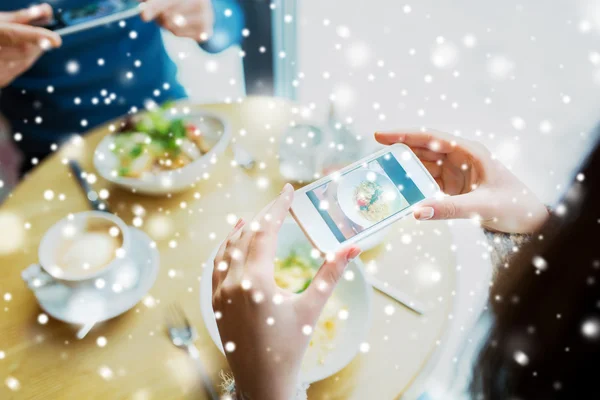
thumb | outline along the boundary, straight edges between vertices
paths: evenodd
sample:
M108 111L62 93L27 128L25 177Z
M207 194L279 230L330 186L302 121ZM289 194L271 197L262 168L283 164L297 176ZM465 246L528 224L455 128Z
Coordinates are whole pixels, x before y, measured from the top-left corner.
M24 24L28 24L34 21L39 20L43 20L47 19L51 17L53 13L51 6L48 4L43 4L39 5L34 5L30 7L11 12L0 13L0 21L4 22L8 22Z
M302 302L309 306L309 308L316 310L318 314L333 292L346 267L349 262L360 254L361 250L355 246L350 246L326 257L326 260L317 272L308 288L301 294L302 298Z
M412 212L416 220L436 220L459 219L472 218L478 215L481 205L478 197L473 193L461 194L463 195L448 196L441 199L428 199L419 204Z

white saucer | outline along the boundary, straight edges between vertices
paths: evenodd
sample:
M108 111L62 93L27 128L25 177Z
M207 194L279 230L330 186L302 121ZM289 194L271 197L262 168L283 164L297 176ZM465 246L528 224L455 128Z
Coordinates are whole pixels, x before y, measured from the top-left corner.
M42 287L33 291L42 309L48 314L54 318L61 321L74 324L84 324L100 322L113 318L127 311L135 306L151 288L156 280L159 268L159 254L157 249L151 245L152 241L145 233L130 226L132 240L131 251L131 258L137 271L137 282L131 287L118 292L107 286L100 289L92 285L83 285L76 287L72 287L57 283Z

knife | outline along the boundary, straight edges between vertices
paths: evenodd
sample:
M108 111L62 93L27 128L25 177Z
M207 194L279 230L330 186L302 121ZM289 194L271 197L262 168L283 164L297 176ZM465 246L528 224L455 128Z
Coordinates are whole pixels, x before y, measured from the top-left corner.
M97 192L93 190L87 181L84 177L84 173L79 163L75 160L69 160L69 166L79 186L82 190L88 202L93 210L99 211L110 212L107 204L100 199Z

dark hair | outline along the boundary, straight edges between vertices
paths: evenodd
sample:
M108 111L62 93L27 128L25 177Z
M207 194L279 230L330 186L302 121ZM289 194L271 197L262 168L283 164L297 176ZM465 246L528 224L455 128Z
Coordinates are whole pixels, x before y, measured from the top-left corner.
M600 284L598 277L600 270L600 142L598 142L577 175L565 196L541 231L533 236L531 242L522 248L507 268L501 268L490 291L492 322L488 337L480 352L474 368L470 390L473 399L504 400L600 399L600 380L598 376L600 357Z

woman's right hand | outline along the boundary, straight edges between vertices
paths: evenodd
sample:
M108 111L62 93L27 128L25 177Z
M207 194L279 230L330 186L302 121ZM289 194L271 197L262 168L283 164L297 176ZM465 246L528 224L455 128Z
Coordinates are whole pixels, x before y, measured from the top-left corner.
M359 247L351 246L328 256L305 291L298 294L279 288L274 277L276 254L279 232L293 201L294 189L287 183L280 196L268 205L247 225L240 220L234 229L221 245L215 258L212 280L213 294L213 309L217 317L217 324L227 359L235 378L238 398L262 399L291 399L297 387L302 360L309 343L312 331L322 310L342 275L348 262L360 253Z
M0 12L0 88L6 87L15 79L31 67L36 60L47 50L61 46L61 39L59 35L47 29L28 25L35 21L48 19L52 17L52 8L47 3L11 12Z
M415 218L421 220L433 220L463 218L478 218L484 228L496 231L511 233L531 233L537 231L548 217L548 211L541 201L513 174L488 152L484 146L479 143L440 132L432 131L409 130L396 132L376 132L375 137L378 142L387 145L402 143L408 146L423 163L439 185L441 190L449 196L438 199L426 199L414 211Z

